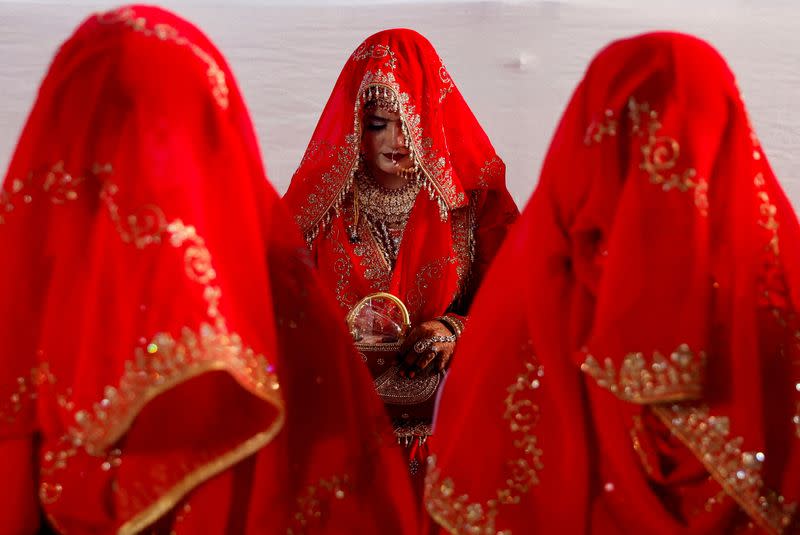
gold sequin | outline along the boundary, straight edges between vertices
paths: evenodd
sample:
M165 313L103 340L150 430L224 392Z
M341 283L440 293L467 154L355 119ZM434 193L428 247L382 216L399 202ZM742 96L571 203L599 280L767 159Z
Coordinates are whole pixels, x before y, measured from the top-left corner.
M325 505L329 506L331 501L344 499L350 491L350 483L348 475L342 475L320 480L315 484L308 486L297 500L297 510L292 519L292 526L287 529L287 535L302 535L311 531L314 523L319 522L325 512Z
M790 525L797 507L796 503L786 504L784 498L765 488L761 473L765 456L763 452L743 450L744 438L730 436L730 422L728 417L711 415L707 407L676 404L670 406L656 405L651 408L673 434L685 444L705 466L709 473L755 522L770 533L782 533L785 528Z
M530 345L526 345L522 350L526 354L525 369L507 389L507 395L504 401L504 419L508 424L513 446L521 452L521 456L506 462L506 487L497 490L496 496L485 503L472 502L467 494L458 495L452 478L444 477L437 465L435 456L431 456L425 483L425 503L427 510L437 523L453 534L469 533L475 535L511 535L510 530L498 530L496 524L501 505L512 505L520 503L522 495L528 492L531 487L539 483L537 472L543 468L541 451L537 446L537 439L533 432L539 417L539 406L530 398L541 385L544 370L530 353Z
M654 472L647 453L641 443L640 434L644 433L643 423L640 415L633 415L633 424L630 430L630 435L633 449L639 457L643 468L645 469L646 473L652 476Z
M602 119L597 120L593 120L585 132L584 142L587 146L593 143L600 143L605 136L617 136L618 121L612 110L606 110Z
M635 403L647 403L695 399L701 396L706 357L704 352L695 353L685 344L681 344L667 358L656 350L649 359L642 353L631 353L625 356L618 372L611 358L606 358L602 366L592 355L587 353L585 360L580 369L594 378L599 386L608 390L623 400Z
M15 383L15 387L12 392L4 402L0 405L0 420L10 424L15 422L21 413L28 408L32 408L32 405L38 393L38 389L48 384L55 384L56 380L49 368L49 364L45 362L31 369L28 375L18 377Z

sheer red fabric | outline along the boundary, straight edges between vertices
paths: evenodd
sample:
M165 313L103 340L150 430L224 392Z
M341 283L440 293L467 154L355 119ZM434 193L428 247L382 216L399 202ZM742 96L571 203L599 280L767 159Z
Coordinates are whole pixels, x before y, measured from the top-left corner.
M366 39L348 59L339 77L285 198L294 216L315 251L316 262L326 283L335 290L339 304L346 312L363 296L376 291L390 291L408 305L414 325L442 314L460 298L466 304L518 211L505 187L505 166L451 79L433 46L422 35L407 29L384 30ZM352 200L349 195L358 163L361 139L364 92L369 87L390 91L399 102L400 114L421 167L425 185L418 196L407 225L394 269L384 259L362 217L361 243L349 242L346 228L353 223ZM465 305L455 307L465 313Z
M800 227L751 127L734 77L722 58L708 44L683 34L655 33L616 42L597 55L577 89L554 136L537 189L492 267L474 304L471 325L442 394L426 488L426 507L440 526L453 533L798 533L796 505L800 497L800 338L797 314L800 298Z
M302 240L266 179L250 119L229 67L212 43L190 23L158 8L131 6L88 18L60 49L44 81L0 191L0 295L4 306L0 330L0 468L4 484L0 496L0 533L35 533L40 509L54 530L72 533L134 533L152 525L156 531L200 533L314 533L372 532L380 525L395 533L411 533L415 526L411 488L391 475L404 473L381 406L340 322L335 304L317 278Z

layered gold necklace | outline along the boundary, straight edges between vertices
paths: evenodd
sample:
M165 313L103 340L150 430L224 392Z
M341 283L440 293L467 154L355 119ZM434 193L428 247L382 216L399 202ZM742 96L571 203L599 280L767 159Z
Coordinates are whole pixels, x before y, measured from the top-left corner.
M420 181L412 175L402 187L394 189L387 188L379 184L370 176L361 169L356 173L356 183L359 207L365 216L370 228L388 263L393 267L397 258L405 227L421 187Z

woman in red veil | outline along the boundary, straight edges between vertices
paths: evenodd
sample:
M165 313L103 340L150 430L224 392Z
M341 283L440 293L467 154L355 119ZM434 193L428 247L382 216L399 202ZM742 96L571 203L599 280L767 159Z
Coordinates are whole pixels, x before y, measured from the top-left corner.
M452 533L648 533L652 534L797 533L800 492L800 247L800 227L751 127L735 79L723 59L708 44L683 34L655 33L616 42L598 54L574 94L552 142L537 189L496 260L474 304L473 323L442 393L426 487L426 507L439 526Z
M444 371L465 323L473 293L518 211L505 186L505 167L432 46L422 35L407 29L384 30L366 39L348 59L339 77L285 198L307 241L324 282L335 291L343 317L363 298L375 292L387 292L400 299L409 309L411 329L398 353L388 359L403 358L403 378ZM394 419L396 435L411 445L409 470L418 475L421 490L425 448L417 448L430 433L430 410L427 420L404 414ZM391 390L399 396L409 388L400 381Z
M41 522L62 533L135 533L147 528L162 533L327 533L388 531L411 534L415 526L411 489L396 475L406 472L369 379L341 327L336 306L317 279L301 239L267 181L249 116L228 65L210 41L191 24L161 9L133 6L90 17L60 49L43 83L0 192L0 295L4 304L0 332L0 515L2 533L35 533Z

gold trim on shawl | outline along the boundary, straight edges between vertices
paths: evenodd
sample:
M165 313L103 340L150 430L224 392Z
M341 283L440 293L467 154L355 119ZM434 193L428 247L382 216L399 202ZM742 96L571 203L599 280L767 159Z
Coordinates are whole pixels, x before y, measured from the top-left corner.
M765 488L761 472L765 456L763 452L742 451L744 439L740 437L730 437L730 422L728 417L711 415L707 406L673 405L669 406L657 405L651 408L673 435L677 436L705 467L708 472L721 486L760 527L773 534L780 534L791 524L797 508L797 503L786 504L783 496Z
M164 494L150 506L140 512L120 527L117 535L133 535L139 532L160 518L176 505L187 493L200 484L254 453L272 441L282 428L285 420L285 412L281 405L277 419L267 429L255 435L230 451L188 474L176 485Z
M644 404L698 399L702 394L706 357L703 351L696 353L690 350L688 344L681 344L667 358L656 350L649 359L642 352L630 353L625 356L618 371L610 358L606 358L602 365L592 355L587 353L585 360L581 365L581 370L595 379L599 386L608 390L624 401L640 404Z
M524 362L525 371L517 375L514 382L507 387L503 417L508 423L513 446L521 452L520 457L506 461L505 480L506 486L496 491L496 498L489 499L485 504L470 501L468 494L457 495L453 478L442 477L441 469L436 466L436 456L430 456L428 470L425 482L425 506L428 512L437 523L452 534L469 533L476 535L512 535L510 530L497 531L496 520L501 505L518 505L523 495L539 482L537 472L543 468L541 457L543 453L537 446L537 438L532 432L538 422L540 407L529 398L531 394L540 388L544 370L536 361L532 354L528 354ZM521 350L525 353L530 353L530 344L525 344Z

